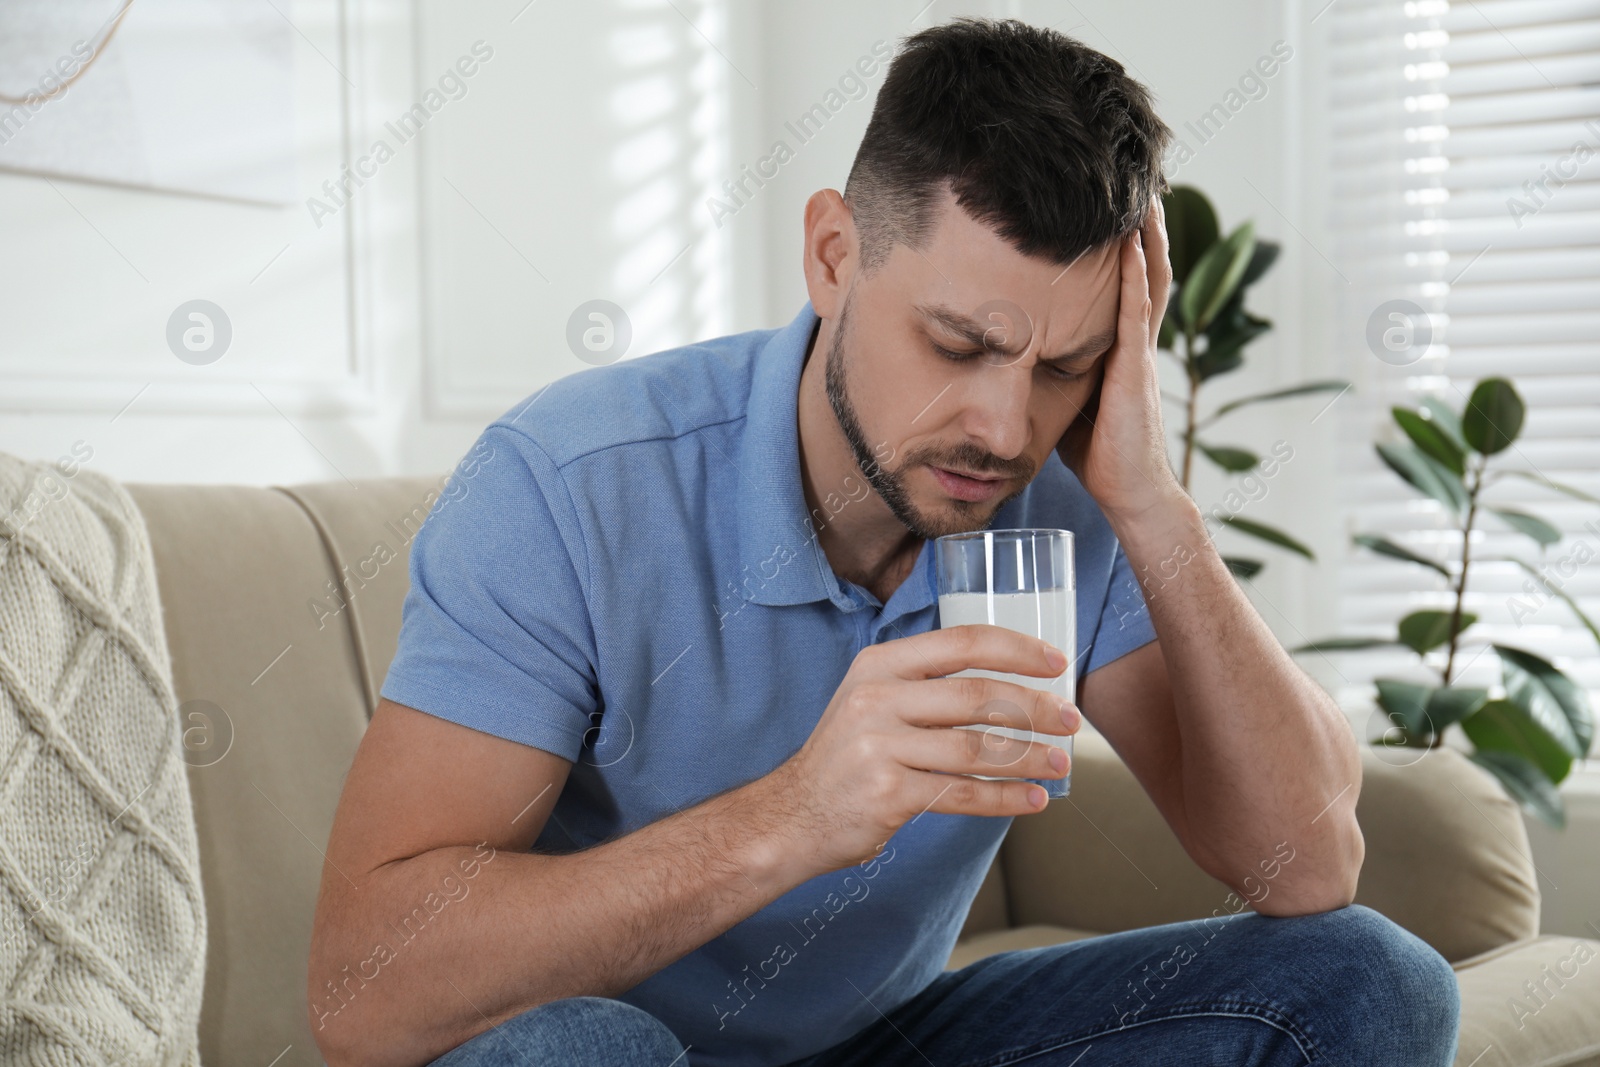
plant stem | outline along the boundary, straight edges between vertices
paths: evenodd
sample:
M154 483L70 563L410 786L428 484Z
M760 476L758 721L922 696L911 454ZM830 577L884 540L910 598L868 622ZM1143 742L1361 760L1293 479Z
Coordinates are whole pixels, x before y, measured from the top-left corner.
M1452 680L1453 664L1457 653L1470 556L1470 536L1475 518L1478 496L1483 484L1484 468L1487 462L1485 458L1480 460L1472 470L1473 479L1468 491L1469 506L1462 528L1462 565L1455 590L1456 596L1450 624L1450 639L1447 660L1443 673L1443 684L1448 687ZM1436 736L1435 745L1439 742Z
M1184 434L1184 450L1181 483L1185 493L1189 492L1196 432L1198 389L1199 384L1194 369L1193 349L1194 345L1194 335L1186 331L1184 335L1185 343L1185 355L1184 364L1189 387L1186 408L1186 422Z

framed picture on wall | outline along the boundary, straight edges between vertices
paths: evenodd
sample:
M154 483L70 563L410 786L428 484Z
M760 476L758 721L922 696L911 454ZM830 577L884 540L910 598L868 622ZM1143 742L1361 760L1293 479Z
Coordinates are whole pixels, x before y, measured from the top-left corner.
M0 6L0 169L272 204L296 200L292 77L294 25L289 0L242 4L228 0L12 0Z

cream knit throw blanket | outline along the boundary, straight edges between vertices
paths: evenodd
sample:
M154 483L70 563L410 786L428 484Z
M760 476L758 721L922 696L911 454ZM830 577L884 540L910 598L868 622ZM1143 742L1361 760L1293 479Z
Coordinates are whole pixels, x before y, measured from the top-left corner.
M6 985L0 1011L0 1065L198 1066L197 1030L205 972L206 932L193 813L147 532L131 497L112 479L65 463L66 469L0 454L0 752L0 974Z

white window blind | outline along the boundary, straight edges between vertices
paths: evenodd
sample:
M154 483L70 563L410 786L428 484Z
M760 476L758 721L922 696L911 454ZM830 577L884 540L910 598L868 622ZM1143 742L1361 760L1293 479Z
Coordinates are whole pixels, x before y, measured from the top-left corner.
M1327 10L1330 107L1329 181L1333 260L1343 277L1336 316L1339 353L1358 389L1338 402L1341 499L1347 534L1377 532L1458 572L1460 536L1452 513L1407 486L1374 455L1374 441L1404 442L1388 411L1433 395L1459 411L1478 378L1495 375L1512 379L1529 409L1522 436L1490 466L1520 467L1600 496L1600 0L1337 1ZM1457 657L1458 685L1498 685L1499 664L1487 640L1524 648L1550 659L1587 690L1592 704L1600 709L1600 647L1560 601L1546 595L1518 566L1485 558L1515 554L1542 568L1600 622L1600 507L1509 477L1485 492L1485 502L1533 512L1560 528L1565 537L1544 550L1491 515L1480 515L1473 540L1465 609L1480 616ZM1390 560L1351 545L1341 569L1340 633L1392 635L1398 619L1412 610L1452 606L1445 579L1418 565ZM1374 650L1336 658L1347 708L1371 703L1375 675L1431 680L1409 650ZM1396 299L1422 307L1432 344L1378 357L1365 340L1374 311Z

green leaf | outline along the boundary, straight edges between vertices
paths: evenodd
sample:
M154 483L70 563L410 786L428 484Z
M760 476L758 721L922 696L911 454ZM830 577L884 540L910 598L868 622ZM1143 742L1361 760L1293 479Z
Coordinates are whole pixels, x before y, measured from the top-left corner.
M1281 249L1278 243L1265 240L1256 240L1251 257L1239 283L1239 287L1241 291L1258 281L1275 262Z
M1220 521L1238 531L1298 553L1306 558L1315 561L1315 556L1311 549L1289 535L1275 528L1236 516L1223 516Z
M1243 397L1228 402L1220 406L1209 417L1202 421L1201 425L1207 424L1230 412L1246 405L1312 393L1346 389L1350 387L1350 382L1336 379L1311 382L1270 392Z
M1510 380L1496 377L1482 380L1475 386L1462 417L1463 436L1470 446L1484 455L1495 454L1505 449L1516 439L1523 425L1525 410L1523 402Z
M1271 329L1272 323L1247 311L1243 303L1243 290L1239 289L1228 301L1203 332L1206 342L1205 350L1194 358L1194 371L1201 381L1235 369L1242 363L1242 349L1257 337Z
M1520 477L1545 486L1579 500L1600 504L1600 497L1596 497L1580 489L1555 481L1535 472L1516 469L1507 469L1494 472L1498 475Z
M1462 722L1463 730L1479 751L1511 752L1524 757L1536 765L1552 783L1559 784L1570 772L1574 757L1532 719L1526 711L1510 700L1498 699L1484 704L1478 711Z
M1208 458L1229 472L1242 472L1254 468L1260 461L1259 455L1246 449L1232 446L1210 446L1196 439L1195 445Z
M1487 699L1487 690L1479 688L1435 687L1399 679L1380 678L1375 680L1378 692L1378 703L1411 739L1430 739L1482 707Z
M1398 629L1400 641L1420 655L1447 643L1451 637L1452 611L1422 610L1408 614L1400 621ZM1477 620L1478 616L1468 612L1462 612L1457 633L1463 632Z
M1528 513L1506 508L1487 508L1519 532L1526 534L1542 545L1555 544L1562 539L1561 531L1546 521Z
M1391 408L1392 417L1416 446L1424 453L1437 460L1459 477L1465 473L1464 453L1436 423L1412 410L1396 406Z
M1469 758L1495 776L1509 795L1525 809L1555 828L1564 828L1566 821L1564 807L1560 796L1553 785L1542 775L1537 766L1523 757L1508 752L1488 751L1472 753Z
M1379 678L1374 681L1378 691L1377 702L1388 713L1391 720L1402 728L1408 736L1425 738L1429 733L1425 711L1430 686L1392 678Z
M1254 224L1246 221L1224 239L1214 244L1202 254L1179 291L1179 304L1184 321L1195 331L1204 330L1233 294L1249 262L1254 246Z
M1194 187L1179 184L1162 196L1169 249L1168 253L1175 282L1181 285L1187 281L1193 268L1204 252L1216 243L1220 231L1215 211L1206 196Z
M1243 363L1243 353L1237 348L1215 352L1208 350L1195 357L1194 364L1196 375L1201 382L1238 369Z
M1421 399L1422 408L1427 411L1430 417L1460 451L1465 452L1468 447L1463 435L1459 415L1437 398L1432 396L1426 396Z
M1439 562L1428 558L1378 535L1358 534L1353 538L1354 542L1382 555L1401 560L1413 562L1429 567L1448 579L1451 575L1449 569Z
M1433 731L1442 733L1447 727L1478 713L1488 700L1488 690L1480 688L1450 686L1434 688L1429 695L1426 707L1426 715Z
M1246 579L1252 578L1264 568L1264 563L1259 560L1242 557L1222 556L1223 561L1234 575Z
M1575 758L1585 758L1595 736L1593 715L1583 690L1545 659L1527 651L1496 644L1494 648L1501 658L1502 678L1509 699L1527 712L1532 719Z
M1295 647L1289 651L1296 654L1304 652L1316 652L1320 653L1363 650L1380 647L1399 646L1400 642L1394 638L1360 637L1333 637Z
M1513 557L1483 557L1487 560L1513 563L1519 566L1552 595L1562 600L1600 645L1600 628L1583 611L1574 599L1547 579L1544 574L1532 565L1521 559ZM1517 618L1513 607L1513 619Z
M1380 443L1375 446L1380 458L1407 482L1428 496L1444 504L1458 515L1467 508L1467 493L1462 481L1450 470L1412 445Z

